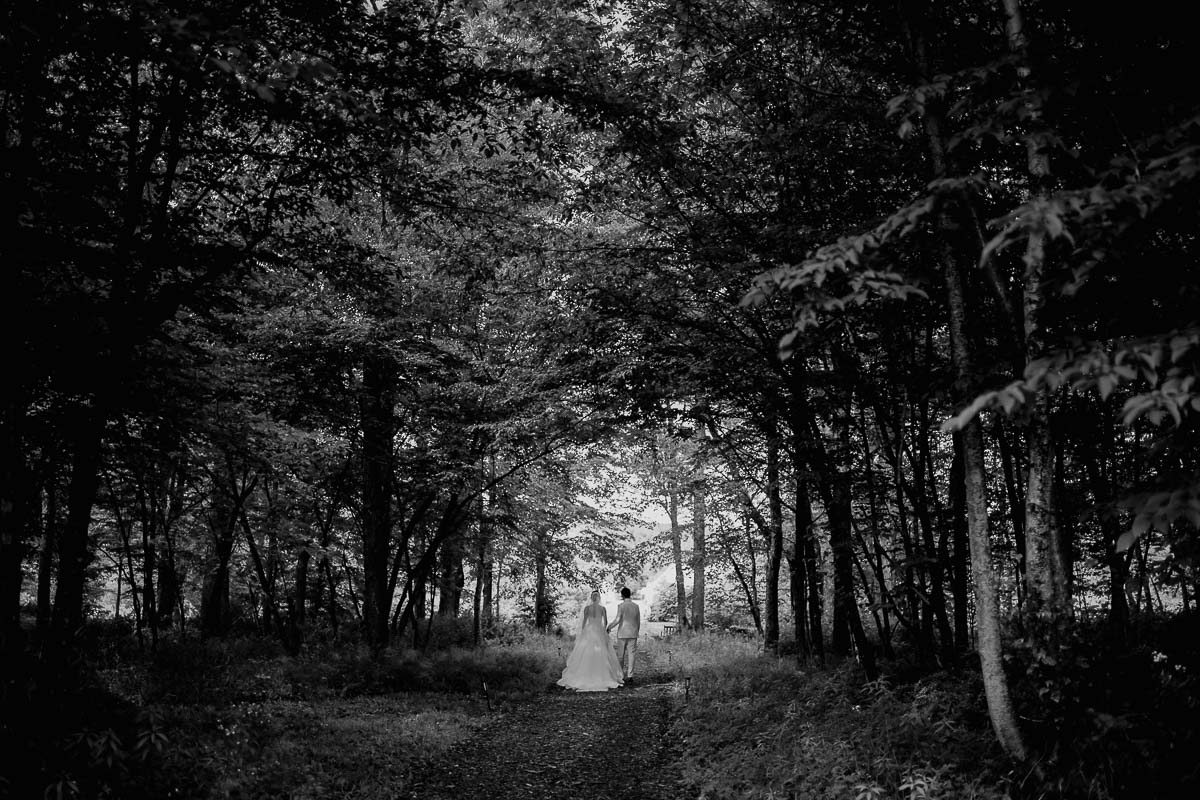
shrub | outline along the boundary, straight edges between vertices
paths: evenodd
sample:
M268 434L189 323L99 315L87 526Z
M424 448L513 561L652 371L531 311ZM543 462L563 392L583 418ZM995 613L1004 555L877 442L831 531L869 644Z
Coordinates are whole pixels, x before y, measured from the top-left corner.
M1142 618L1130 632L1115 631L1104 622L1059 632L1058 647L1044 650L1030 644L1040 637L1018 639L1011 658L1016 698L1028 721L1030 746L1039 754L1041 789L1060 797L1116 798L1133 796L1164 797L1187 792L1184 787L1200 785L1200 766L1194 756L1200 749L1200 620L1196 615L1177 615L1168 619Z
M2 655L6 678L0 686L0 752L4 752L4 771L0 778L0 793L12 797L122 797L134 767L140 768L160 753L166 741L155 714L145 712L98 684L74 643L6 641Z

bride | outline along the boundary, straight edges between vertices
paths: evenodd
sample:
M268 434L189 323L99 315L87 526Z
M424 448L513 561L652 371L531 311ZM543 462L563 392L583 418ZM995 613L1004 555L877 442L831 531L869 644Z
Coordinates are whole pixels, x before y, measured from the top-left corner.
M607 610L600 602L600 592L592 591L590 604L584 607L581 626L561 677L557 682L559 685L579 691L604 691L622 686L622 672L613 647L607 633Z

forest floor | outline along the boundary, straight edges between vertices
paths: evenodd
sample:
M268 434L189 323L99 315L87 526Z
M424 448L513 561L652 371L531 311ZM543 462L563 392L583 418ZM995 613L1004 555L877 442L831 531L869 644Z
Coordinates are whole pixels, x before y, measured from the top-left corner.
M547 695L502 714L484 729L463 740L417 772L400 797L427 800L448 800L466 797L502 797L511 800L575 800L639 798L646 800L673 800L679 796L679 768L667 732L673 695L680 689L654 662L654 654L646 654L632 683L610 692L577 693L554 686Z
M106 675L113 694L150 711L167 745L151 764L132 765L127 777L114 784L113 796L216 800L251 797L278 800L381 800L503 797L507 800L676 799L681 795L680 747L672 745L668 730L681 708L687 680L676 675L683 660L678 643L647 639L639 652L635 681L610 692L578 693L557 686L569 639L534 637L515 645L428 653L397 652L380 661L231 657L225 667L202 668L205 654L214 664L227 654L218 647L212 654L199 645L164 651L152 672L112 670Z

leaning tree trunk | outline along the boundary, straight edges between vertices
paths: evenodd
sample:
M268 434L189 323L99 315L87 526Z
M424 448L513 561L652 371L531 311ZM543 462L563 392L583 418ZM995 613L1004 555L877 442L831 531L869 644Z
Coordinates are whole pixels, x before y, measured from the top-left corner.
M990 719L1000 744L1011 756L1024 760L1027 751L1016 717L1004 668L999 607L992 559L987 504L984 442L982 426L978 417L973 417L962 429L968 536L974 582L977 635L982 676ZM939 216L940 240L938 256L947 293L952 366L961 392L973 392L977 385L968 330L969 312L965 289L952 246L958 229L948 210L943 209ZM926 80L933 75L921 29L927 4L923 2L910 3L902 20L916 67ZM930 107L922 120L935 178L946 178L949 173L940 110Z
M962 429L965 494L968 535L975 594L977 645L990 719L1001 746L1012 756L1024 760L1027 752L1014 710L1004 669L1000 616L995 576L992 560L987 503L984 442L981 420L976 415ZM958 266L948 248L944 246L940 258L948 297L952 359L957 379L963 387L974 387L976 383L967 331L968 310ZM925 118L930 141L935 153L942 153L938 117L931 115ZM946 236L951 236L951 223L945 219Z

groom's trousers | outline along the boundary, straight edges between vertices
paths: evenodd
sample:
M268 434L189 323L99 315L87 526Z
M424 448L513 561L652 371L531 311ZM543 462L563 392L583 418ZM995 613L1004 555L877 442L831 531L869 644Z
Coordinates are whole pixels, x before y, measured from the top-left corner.
M624 677L627 678L633 676L635 658L637 650L638 642L638 638L618 638L618 654L619 660L622 666Z

